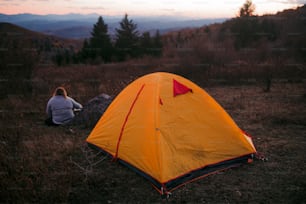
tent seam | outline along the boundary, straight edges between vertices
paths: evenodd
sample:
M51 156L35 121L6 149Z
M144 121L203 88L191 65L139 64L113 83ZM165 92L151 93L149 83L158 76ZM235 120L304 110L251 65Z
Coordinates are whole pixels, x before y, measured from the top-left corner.
M158 141L157 146L159 154L159 161L158 159L160 171L161 173L160 178L162 178L162 161L161 157L162 159L161 138L160 121L160 111L161 107L160 100L162 100L160 96L160 84L161 78L159 74L157 80L158 81L157 85L156 98L155 100L157 109L156 108L155 114L156 120L155 118L156 124L155 123L156 127L155 126L157 133Z
M116 150L114 158L114 160L116 160L118 156L118 153L120 144L123 134L123 132L127 123L129 117L134 107L137 100L138 100L139 96L143 89L145 85L146 84L143 84L137 94L129 110L129 111L126 116L123 124L121 128L120 134L117 142Z

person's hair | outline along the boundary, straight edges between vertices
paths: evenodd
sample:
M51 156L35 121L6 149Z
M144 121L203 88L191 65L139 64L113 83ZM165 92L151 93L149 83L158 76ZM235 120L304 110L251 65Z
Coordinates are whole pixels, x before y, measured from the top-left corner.
M67 98L67 93L64 87L57 87L54 92L53 95L54 96L60 96L58 95L65 97L63 98Z

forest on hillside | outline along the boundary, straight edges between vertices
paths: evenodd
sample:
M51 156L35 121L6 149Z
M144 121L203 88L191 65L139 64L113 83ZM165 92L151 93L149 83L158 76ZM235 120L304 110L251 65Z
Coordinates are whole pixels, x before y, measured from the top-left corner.
M62 53L57 53L56 64L61 65L76 63L96 64L120 62L132 59L139 59L149 56L164 58L184 59L182 63L189 67L195 64L209 64L215 66L234 63L237 61L248 63L269 64L287 64L304 63L305 57L305 46L306 40L304 34L306 30L305 19L305 6L296 9L280 12L275 15L270 15L258 16L254 15L255 6L252 4L243 6L238 17L229 20L221 24L208 25L197 29L185 29L178 31L168 33L161 36L157 29L155 36L151 36L149 32L139 33L137 26L126 14L120 23L120 28L116 28L116 36L113 40L108 33L107 25L100 16L96 24L93 25L92 35L90 39L85 39L82 48L79 52L70 54L73 59L68 58ZM286 61L279 61L276 59L283 59L286 58Z
M101 16L93 26L91 38L81 41L62 39L37 33L6 23L1 23L0 56L2 82L6 88L1 88L1 95L17 92L31 92L31 78L33 70L42 67L54 66L58 67L67 66L96 65L104 66L118 64L140 64L148 70L156 69L174 72L189 77L201 77L202 81L211 78L238 81L252 79L269 80L273 77L280 78L289 78L293 80L298 80L305 75L306 48L306 24L305 20L306 12L306 6L283 11L273 15L255 16L252 1L245 1L251 3L241 6L239 16L220 24L213 24L194 29L185 29L160 35L158 31L152 37L149 32L139 33L137 26L126 14L122 19L119 26L116 30L116 38L112 40L108 34L108 28ZM9 91L6 87L11 87Z

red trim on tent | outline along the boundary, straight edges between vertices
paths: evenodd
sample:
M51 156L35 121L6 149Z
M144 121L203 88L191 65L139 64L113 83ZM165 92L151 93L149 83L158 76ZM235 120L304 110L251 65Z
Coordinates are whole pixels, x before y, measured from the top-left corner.
M178 95L185 94L189 92L192 92L192 89L188 87L183 84L182 84L174 79L173 80L173 95L174 97Z
M193 182L204 178L209 176L212 175L216 174L220 172L225 171L234 167L239 166L242 164L234 164L231 166L219 169L209 173L203 175L198 177L196 177L192 179L182 183L169 190L165 189L165 192L168 194L181 187L185 185Z
M130 108L128 113L125 118L125 120L121 128L120 134L119 137L117 144L116 151L115 155L113 159L116 160L118 155L119 147L120 143L122 138L123 132L127 123L129 117L132 111L137 100L145 85L144 83L138 92Z
M162 105L163 105L163 102L161 98L159 98L159 104Z
M163 183L160 184L164 186L168 183L174 180L176 180L183 176L191 173L198 170L205 168L209 166L213 166L224 162L234 160L238 158L244 157L250 155L254 154L257 152L252 152L247 154L239 156L240 157L235 157L221 161L215 163L209 164L203 166L189 171L185 173L167 181ZM224 171L224 170L232 168L236 166L240 166L242 164L240 163L233 163L228 166L223 168L217 169L215 171L207 173L201 176L196 177L190 180L183 182L179 185L175 187L170 189L171 190L167 190L167 192L170 192L185 184L189 183L194 181L205 177L212 174L217 173L220 171Z

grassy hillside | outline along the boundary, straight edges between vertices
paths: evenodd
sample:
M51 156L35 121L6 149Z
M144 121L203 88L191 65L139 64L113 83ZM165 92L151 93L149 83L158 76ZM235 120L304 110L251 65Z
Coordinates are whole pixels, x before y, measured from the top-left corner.
M306 5L295 10L286 10L275 15L255 16L250 17L234 18L221 24L216 24L196 29L187 29L176 32L169 33L164 36L164 57L173 59L181 68L183 74L191 75L197 73L196 75L203 74L210 72L214 72L223 79L223 75L231 74L230 78L237 81L249 78L256 78L260 79L268 77L272 78L275 77L290 78L293 80L305 78L305 74L306 50L305 51L306 39L305 35L306 29L305 19L306 11Z
M61 203L160 203L165 202L147 181L129 169L113 162L87 147L84 141L92 130L76 126L68 127L46 127L43 122L46 116L44 112L46 103L56 85L64 83L68 90L69 94L84 104L91 98L99 93L104 92L114 94L119 92L135 76L134 72L141 72L135 68L132 72L128 69L120 75L114 75L116 67L66 67L62 69L52 68L45 70L48 75L40 75L44 72L36 72L32 96L12 95L5 99L1 99L0 124L1 133L0 154L1 182L0 201L6 203L18 202ZM267 162L257 161L251 164L217 174L187 185L175 191L167 202L172 203L301 203L305 202L306 179L304 171L305 167L305 156L306 114L305 110L306 98L306 81L295 83L280 80L274 82L270 92L264 92L261 83L254 82L246 85L225 85L203 86L206 82L194 81L206 89L225 109L242 129L252 135L256 148L268 158Z
M51 59L54 54L60 49L71 49L71 51L76 51L81 48L82 42L77 40L69 39L65 39L28 30L10 23L0 22L1 45L2 49L9 49L9 51L16 50L14 49L19 47L20 51L29 52L35 52L40 57L36 60L41 63L51 63ZM5 52L6 55L11 52Z
M31 81L33 69L36 67L47 67L52 65L58 53L66 53L70 55L80 48L80 41L61 39L56 37L44 35L36 32L30 31L9 23L0 23L0 72L1 76L0 97L4 97L10 94L27 94L31 93Z

